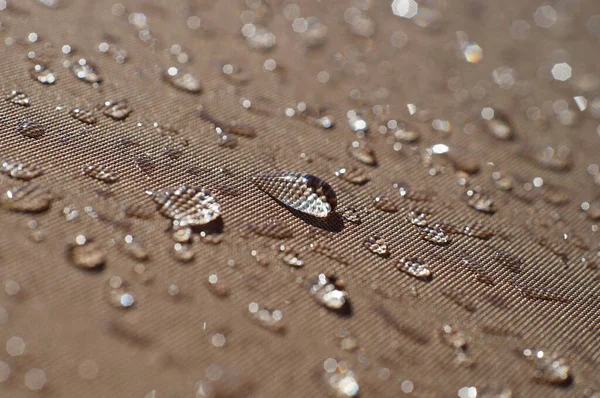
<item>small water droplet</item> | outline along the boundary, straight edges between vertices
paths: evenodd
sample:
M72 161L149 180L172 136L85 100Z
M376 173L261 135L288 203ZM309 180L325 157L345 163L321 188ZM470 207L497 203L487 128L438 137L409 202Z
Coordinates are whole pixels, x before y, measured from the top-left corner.
M216 274L212 274L207 278L206 284L209 289L209 291L217 297L222 298L229 296L230 291L229 287L222 281L222 278L219 278Z
M137 261L147 261L149 258L149 254L147 249L143 243L138 239L135 238L131 235L126 235L124 239L124 250L129 256Z
M27 120L17 122L16 130L24 136L31 138L39 138L43 136L46 132L45 128L41 124Z
M30 183L26 183L20 186L13 187L3 193L3 194L0 198L0 203L1 207L17 212L36 213L47 211L52 203L53 197L47 189L41 186Z
M318 302L328 309L347 315L351 313L350 305L348 301L348 294L343 288L343 283L333 276L327 276L324 274L320 274L317 279L314 280L309 283L309 292L315 299Z
M53 71L45 66L40 64L35 64L30 72L31 77L35 80L43 84L51 85L56 82L56 77Z
M193 94L198 94L202 92L202 85L198 77L191 73L186 73L182 71L175 67L170 67L167 71L164 76L165 81L178 90Z
M135 299L133 293L128 289L128 285L118 276L114 276L109 279L107 298L108 302L113 306L117 308L124 309L129 309L135 304Z
M368 177L363 169L355 167L351 167L347 168L341 168L335 172L335 175L348 182L357 185L363 185L370 181L370 178Z
M233 148L237 147L238 143L238 139L236 137L229 135L224 134L220 134L217 141L217 145L227 148Z
M325 380L330 390L330 395L339 398L354 397L358 396L360 388L354 372L348 368L348 365L342 361L337 362L334 358L330 358L324 362L325 374Z
M37 177L43 174L43 170L34 165L17 162L5 159L0 159L0 172L9 176L13 178L25 181L28 181Z
M477 192L470 189L466 191L466 200L468 205L472 208L480 212L488 214L494 214L496 211L496 207L492 198L481 192Z
M387 244L384 238L377 236L370 236L364 243L366 248L372 252L378 255L383 257L387 257L390 255Z
M17 90L13 90L7 97L7 100L15 104L23 106L29 106L31 105L31 101L27 94Z
M281 260L282 262L295 268L300 268L304 266L304 261L300 259L299 255L294 251L289 249L287 249L283 254L282 252Z
M348 152L352 157L365 164L371 166L377 166L377 161L376 156L374 151L366 142L362 141L353 141L348 148Z
M441 329L438 334L440 338L444 343L453 348L458 349L466 349L471 339L467 334L456 326L452 325L445 324Z
M526 147L521 153L525 158L536 162L537 166L559 172L569 171L572 167L572 157L569 148L562 146L555 148L551 146L543 147L530 147Z
M422 239L435 244L440 245L444 245L449 244L452 240L452 235L445 231L443 225L437 223L432 225L427 225L419 228Z
M482 116L487 130L491 135L498 139L503 140L509 140L513 139L514 135L514 130L510 121L507 115L503 112L499 110L490 108L484 108L482 112Z
M106 260L106 255L102 246L91 238L84 235L79 235L75 238L74 242L68 245L69 258L74 265L82 269L89 270L98 270L103 268Z
M103 81L102 77L98 73L97 69L95 66L85 59L81 58L76 62L74 62L71 68L74 75L79 79L87 83L92 84L98 84Z
M94 112L80 108L73 108L75 109L71 110L69 114L74 118L84 123L89 124L94 124L97 122L97 118L95 117Z
M363 119L362 115L354 110L347 111L347 120L350 127L352 131L356 133L363 132L363 134L367 132L368 128L367 122Z
M399 210L398 206L395 202L390 196L383 194L379 194L373 198L373 203L375 208L382 211L387 212L396 212Z
M561 186L557 185L553 185L545 183L542 190L542 197L546 202L556 206L561 206L569 203L572 199L572 195L569 190Z
M336 208L337 202L336 194L328 183L312 175L295 172L281 172L279 173L266 174L252 178L254 184L266 193L283 204L295 210L317 217L325 218Z
M187 263L193 261L195 257L196 252L195 251L190 244L175 243L173 247L173 251L172 251L174 258L178 261L183 263Z
M362 212L357 209L349 206L345 206L338 209L338 210L345 222L346 221L355 224L361 224L362 222L361 213Z
M326 25L322 24L316 17L309 17L305 19L306 23L304 31L300 32L301 38L307 48L313 49L322 46L327 40L328 33L328 29Z
M430 280L432 277L432 273L430 270L428 265L422 260L416 257L410 258L402 258L397 261L397 269L402 272L421 280Z
M183 228L179 228L175 230L171 236L172 239L177 243L189 243L191 240L192 236L192 232L191 228L187 227Z
M248 308L250 316L256 323L265 328L274 332L279 333L285 333L285 326L283 322L283 315L282 311L276 309L272 310L267 308L261 308L257 303L253 302L249 304Z
M573 376L570 366L567 364L566 360L555 355L550 355L538 349L524 349L523 352L525 358L531 360L534 364L535 370L534 377L539 380L550 384L561 385L565 385L571 383Z
M82 173L94 179L101 181L105 183L113 183L118 181L120 177L116 172L110 170L105 168L92 165L84 165L82 168Z
M132 111L128 104L126 100L120 100L116 101L105 101L101 109L103 114L115 120L120 121L126 119Z
M174 190L152 193L153 199L156 203L160 205L159 210L160 214L173 220L173 225L176 227L198 226L205 225L215 220L220 217L220 205L212 195L208 192L196 187L182 186Z
M243 36L246 36L246 42L249 48L264 51L268 51L275 47L277 40L275 34L263 26L255 26L252 24L246 24L242 29Z

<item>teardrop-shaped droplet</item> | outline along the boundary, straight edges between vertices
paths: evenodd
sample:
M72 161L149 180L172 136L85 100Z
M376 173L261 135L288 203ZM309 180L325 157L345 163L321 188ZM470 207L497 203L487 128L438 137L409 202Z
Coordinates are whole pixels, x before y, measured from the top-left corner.
M197 94L201 93L202 89L202 85L198 77L191 73L186 73L182 71L175 67L170 67L167 71L165 75L165 81L175 88L182 91L193 94Z
M92 84L96 84L101 83L103 79L98 73L96 67L85 59L81 58L76 62L72 65L71 69L74 75L79 79L87 83Z
M100 269L104 266L106 259L106 255L104 250L101 245L85 235L78 235L75 239L73 243L68 246L69 258L74 265L82 269L89 270L96 270Z
M317 217L326 217L336 208L337 202L336 194L328 183L312 175L295 172L281 172L262 175L253 178L253 182L262 190L285 205L295 210Z
M115 172L111 171L111 170L96 166L92 165L85 165L82 169L83 174L100 181L107 183L113 183L119 181L119 175Z
M207 224L217 219L220 215L220 205L212 195L208 192L196 187L181 186L175 190L155 193L152 194L155 202L160 205L159 210L160 214L173 220L174 227L184 227L188 226L193 227Z
M46 211L50 208L53 198L50 192L44 187L30 183L26 183L20 186L11 188L3 193L0 199L1 207L17 212L33 213L37 213Z
M31 69L30 74L33 79L43 84L51 85L56 82L56 77L53 71L45 66L40 64L37 64Z
M74 118L84 123L88 124L92 124L96 123L97 119L94 114L94 112L80 108L73 108L75 109L71 110L69 114Z
M379 194L373 198L373 203L375 208L382 211L387 212L396 212L399 210L398 206L392 198L387 195L383 194Z
M31 101L27 94L17 90L13 90L7 97L7 101L8 100L14 104L20 105L23 106L31 106Z
M385 257L389 256L388 246L384 238L377 236L370 236L365 242L365 247L372 252L380 256Z
M105 101L102 107L102 111L104 115L118 121L126 119L132 111L128 104L126 100L121 100L117 101Z
M351 167L349 168L342 168L336 171L335 175L346 181L356 185L363 185L367 183L370 179L362 169L355 167Z
M440 245L444 245L450 243L452 240L452 235L446 232L441 224L434 224L432 225L427 225L421 228L420 227L421 236L424 240Z
M414 257L415 258L402 258L398 260L397 265L398 270L416 278L423 280L428 280L432 278L432 273L429 268L425 262L418 258Z
M309 292L315 299L318 302L328 309L348 314L350 310L347 292L342 289L339 282L333 277L328 277L324 274L320 274L317 279L310 282L309 287Z
M17 162L6 159L0 159L0 173L6 174L11 177L19 180L28 181L37 177L43 174L43 170L34 165Z
M523 264L523 260L517 256L506 252L501 250L500 250L495 253L495 257L496 261L509 270L518 274L521 270L522 264Z
M367 165L372 166L377 166L377 161L376 156L374 151L366 142L362 141L353 141L348 149L348 153L353 157L359 161Z
M24 136L31 138L39 138L43 136L46 132L45 128L41 124L26 120L25 121L21 121L17 123L16 130Z
M484 123L489 133L496 138L502 140L511 140L514 135L514 130L509 120L507 115L503 112L499 110L495 110L491 108L486 108L482 111L482 115L484 119Z
M285 332L285 326L283 320L283 315L282 311L275 309L274 310L267 308L262 308L256 303L254 302L249 304L248 308L250 317L259 325L273 332L280 333Z

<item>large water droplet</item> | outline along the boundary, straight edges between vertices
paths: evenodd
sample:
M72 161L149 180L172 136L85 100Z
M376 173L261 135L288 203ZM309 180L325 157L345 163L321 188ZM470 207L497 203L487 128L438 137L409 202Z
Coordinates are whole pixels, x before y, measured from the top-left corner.
M33 79L43 84L53 85L56 81L56 77L53 71L45 66L40 64L37 64L31 69L30 74Z
M126 119L132 111L128 104L126 100L119 100L117 101L105 101L101 109L104 115L118 121Z
M96 84L101 83L103 79L98 73L96 67L85 59L82 58L73 64L71 69L74 75L79 79L87 83L92 84Z
M328 183L312 175L295 172L281 172L258 176L253 178L253 182L262 190L285 205L295 210L317 217L327 217L331 212L335 210L337 203L337 198L334 191Z
M425 280L431 280L432 274L427 264L422 260L418 258L414 257L412 258L402 258L397 261L397 266L398 270L403 272L418 279Z
M332 276L329 277L324 274L320 274L317 279L314 280L309 283L309 292L315 299L318 302L328 309L344 314L350 314L351 310L348 300L348 294L343 288L343 284L334 277Z
M151 193L155 202L160 205L159 212L164 216L172 219L174 227L199 226L207 224L219 218L220 214L220 205L212 195L208 192L196 187L182 186L174 190L161 192Z
M31 101L29 97L24 93L20 91L16 90L14 90L7 96L7 100L15 104L23 106L29 106L31 105Z
M283 322L283 315L282 311L276 309L272 310L267 308L262 308L256 303L254 302L249 304L248 308L250 316L256 323L265 328L271 331L278 333L285 333L285 326Z
M17 127L16 128L18 132L27 137L32 138L39 138L43 136L46 132L45 128L41 124L26 120L25 121L21 121L17 123Z
M198 77L191 73L185 73L177 68L175 67L170 67L167 71L164 76L165 80L176 89L193 94L197 94L201 93L202 89L202 85Z
M348 182L354 184L358 185L362 185L366 184L371 179L366 175L365 171L360 168L354 167L349 168L342 168L336 171L335 175Z
M370 236L365 242L365 247L372 252L380 256L385 257L389 256L388 248L385 239L379 236Z
M97 119L94 114L94 112L80 108L73 108L75 109L71 110L69 114L74 118L84 123L88 124L92 124L96 123Z
M6 174L11 177L17 179L21 180L28 181L39 176L43 174L43 170L34 165L17 162L5 159L0 159L0 173Z
M362 141L353 141L350 145L348 149L348 153L353 157L359 161L367 165L372 166L377 166L377 161L376 156L374 151L366 142Z
M50 208L53 197L51 193L44 187L30 183L26 183L20 186L11 188L3 193L3 194L0 198L1 207L18 212L35 213L47 211Z
M118 181L120 177L117 173L105 168L100 167L92 165L84 165L82 168L82 172L83 174L100 181L107 183L113 183Z
M69 258L74 265L82 269L91 270L96 270L100 269L104 266L106 259L106 255L104 250L100 244L96 242L91 238L84 235L78 235L75 239L73 243L68 246Z

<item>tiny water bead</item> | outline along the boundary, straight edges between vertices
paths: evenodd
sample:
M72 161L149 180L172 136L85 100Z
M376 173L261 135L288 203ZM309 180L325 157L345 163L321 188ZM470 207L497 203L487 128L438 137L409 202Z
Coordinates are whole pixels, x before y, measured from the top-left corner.
M400 258L397 262L397 269L402 272L421 280L430 280L432 277L432 273L427 264L422 260L416 257L411 258L407 257L405 258Z
M337 203L337 197L331 186L326 182L317 177L307 174L290 171L260 175L253 178L254 184L266 193L283 204L293 209L313 216L322 218L326 217L335 210Z
M41 64L36 64L30 71L30 76L36 81L43 84L50 85L54 84L56 81L56 76L52 70Z
M111 118L117 121L125 120L129 115L132 111L128 104L127 100L118 100L114 101L105 101L101 108L102 113L106 116Z
M181 91L193 94L198 94L202 92L202 85L199 78L194 75L195 74L182 72L176 67L169 67L164 76L165 81L175 88Z
M70 259L73 264L79 268L87 270L98 270L104 267L106 259L106 254L104 248L98 243L91 238L84 235L78 235L71 244L68 245L67 250Z
M98 73L97 68L91 63L85 59L81 58L76 62L72 64L71 70L74 75L79 79L87 83L92 84L98 84L103 81L102 77Z
M147 193L152 196L153 200L160 206L158 210L160 214L173 220L173 224L176 228L189 226L191 227L205 225L215 220L220 217L220 205L210 193L198 187L182 186L174 190L159 192L148 191Z
M341 168L335 172L335 175L343 180L356 185L363 185L370 181L370 178L366 174L364 170L356 167L351 167L347 168Z
M375 152L366 142L362 141L353 141L348 148L348 153L354 158L364 164L371 166L377 166L377 160Z
M22 163L6 159L0 159L0 173L5 174L12 178L25 181L28 181L37 177L43 174L43 170L35 165Z
M410 223L417 226L423 227L427 225L427 217L428 217L426 213L418 211L411 211L407 214L407 218Z
M119 175L115 172L98 166L92 165L84 165L82 168L82 173L94 179L101 181L105 183L113 183L119 181Z
M334 311L344 314L350 314L350 309L347 292L343 288L343 283L333 276L328 276L324 274L320 274L317 278L309 283L309 292L314 298L318 302L328 309Z
M36 138L34 139L40 138L46 134L46 130L45 127L38 123L29 120L25 120L17 123L16 130L24 136L30 138Z
M85 110L87 109L78 108L74 108L69 112L70 116L83 123L88 124L94 124L98 121L93 111Z
M0 207L11 210L11 211L29 213L34 213L45 212L50 208L53 198L52 194L47 189L42 186L31 183L26 183L20 186L13 187L5 191L0 198Z
M365 242L364 244L367 249L376 254L383 257L386 257L390 255L387 244L384 238L377 236L370 236Z
M550 146L543 147L537 146L527 146L521 151L522 156L536 163L540 167L558 172L562 172L569 171L572 167L573 161L570 149L565 146L560 146L556 147Z
M273 332L278 333L285 333L285 326L283 320L283 312L277 309L262 308L255 302L249 303L248 309L250 317L259 325Z
M400 209L399 208L395 201L389 196L384 194L378 194L373 199L373 204L375 208L382 211L391 213L396 212Z
M419 228L422 239L435 244L440 245L444 245L449 244L452 240L452 235L446 232L443 225L438 223L431 225L427 225Z
M9 101L14 104L27 107L31 105L31 101L28 95L21 91L17 90L14 90L5 98Z
M287 249L282 253L281 258L282 262L283 262L288 265L295 268L300 268L304 266L304 261L300 259L299 254L294 251L290 249Z

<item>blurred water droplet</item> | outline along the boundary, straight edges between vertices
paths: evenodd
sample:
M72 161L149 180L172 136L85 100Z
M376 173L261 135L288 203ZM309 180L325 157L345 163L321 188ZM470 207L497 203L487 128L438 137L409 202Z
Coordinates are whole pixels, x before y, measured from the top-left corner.
M202 92L202 85L198 77L191 73L186 73L182 71L175 67L170 67L164 75L165 81L175 88L179 90L193 94L198 94Z
M371 179L366 175L365 171L359 168L355 167L351 167L349 168L342 168L336 171L335 175L348 182L358 185L362 185L366 184Z
M536 162L538 166L555 171L561 172L570 170L572 166L572 157L568 148L564 146L560 146L556 149L550 145L546 147L527 147L522 151L522 155L526 158Z
M183 227L185 228L179 228L175 230L171 236L173 240L177 243L189 243L192 237L192 232L191 228L187 227Z
M230 135L222 134L220 134L218 139L217 141L217 145L227 148L233 148L237 147L238 143L238 139L235 137Z
M422 260L418 258L414 257L412 258L402 258L397 261L397 266L398 270L403 272L418 279L425 280L431 280L432 274L427 264Z
M23 106L30 106L31 102L30 98L26 94L22 92L17 90L14 90L7 96L7 100L15 104Z
M480 212L490 214L494 214L496 211L496 207L492 198L481 192L476 192L469 189L466 193L466 200L468 205L472 208Z
M249 83L252 79L252 75L250 71L238 65L229 63L222 66L222 71L227 80L234 84L239 85L243 85Z
M441 329L438 334L438 335L443 342L449 346L456 349L466 349L471 339L467 334L456 326L452 325L445 324Z
M160 214L173 220L173 225L176 227L198 226L205 225L215 220L220 217L220 205L212 195L208 192L196 187L181 186L173 191L151 192L154 201L160 205L159 210Z
M264 51L268 51L275 47L277 40L275 34L263 26L255 26L251 24L247 24L242 28L242 32L246 38L246 42L248 46L252 49Z
M399 210L398 206L392 198L387 195L379 194L374 197L373 200L374 207L379 210L386 212L396 212Z
M195 251L190 244L186 244L176 243L173 247L173 255L176 260L183 263L187 263L192 261L195 257Z
M566 204L570 202L572 197L570 191L563 187L558 185L553 185L546 183L543 187L542 192L542 196L545 201L550 204L557 206L561 206Z
M366 142L362 141L353 141L349 147L348 152L352 157L365 164L371 166L377 166L377 161L376 156L374 151Z
M283 322L283 315L282 311L276 309L272 310L267 308L261 308L256 302L251 302L248 307L250 316L256 323L265 328L271 331L278 333L285 333L285 326Z
M133 293L128 289L128 285L121 278L117 276L112 276L109 281L107 297L108 302L113 306L117 308L124 309L129 309L135 304L135 299Z
M331 358L325 361L325 380L330 390L330 396L340 398L354 397L358 396L360 388L357 380L353 371L349 369L346 363L342 361L337 361Z
M509 270L516 273L519 273L523 264L523 260L517 256L506 252L501 250L500 250L495 253L495 257L496 261Z
M538 349L524 349L523 353L526 359L531 360L534 364L535 369L534 373L534 377L539 380L550 384L561 385L565 385L571 383L573 376L570 366L567 364L566 360L555 355L550 355Z
M348 300L348 294L343 288L343 283L332 276L329 277L324 274L320 274L317 279L313 280L309 283L309 292L315 299L318 302L328 309L344 314L349 315L351 312L350 306Z
M488 132L493 136L498 139L503 140L510 140L514 138L514 130L508 117L505 113L499 110L491 108L484 108L481 114L485 125Z
M73 243L69 244L68 248L69 258L74 265L82 269L89 270L98 270L103 268L106 260L106 254L102 246L91 238L84 235L78 235L75 239Z
M312 175L295 172L280 172L253 177L253 183L266 193L283 204L295 210L317 217L326 217L336 208L337 202L336 194L328 183Z
M374 253L380 256L384 257L388 257L390 254L385 239L379 236L370 236L365 242L365 247Z
M127 254L132 258L137 261L147 261L149 258L149 254L147 249L140 240L135 238L131 235L126 235L124 239L124 249Z
M304 261L300 259L299 255L295 252L292 250L286 250L286 252L282 253L282 255L281 260L286 264L296 268L300 268L304 266Z
M126 100L120 100L116 101L105 101L101 109L103 114L115 120L120 121L126 119L132 111L128 104Z
M85 59L81 58L77 62L73 63L71 69L74 75L79 79L87 83L92 84L98 84L102 82L103 78L99 75L96 67Z
M30 71L30 76L35 80L43 84L51 85L56 82L56 77L53 71L45 66L40 64L36 64Z
M278 220L268 220L266 223L257 225L255 224L248 224L242 229L242 233L248 231L256 234L260 236L264 236L279 239L289 238L293 236L293 230L288 227L285 223Z
M206 284L210 292L219 298L223 298L228 296L230 292L229 288L222 280L222 278L220 278L215 274L211 274L208 278Z
M52 194L44 187L30 183L26 183L20 186L13 187L3 193L3 194L0 198L1 207L17 212L36 213L47 211L50 208L53 198Z
M28 181L37 177L43 174L43 170L35 165L30 164L26 164L5 159L0 159L0 172L9 176L13 178L25 181Z
M117 173L108 169L92 165L84 165L82 168L82 173L94 179L101 181L105 183L113 183L118 181L120 177Z
M505 191L509 191L513 188L514 182L514 181L513 177L507 174L499 172L495 172L493 173L492 174L492 178L496 187L501 190Z
M31 390L35 391L42 390L47 381L47 379L44 370L36 368L33 368L28 370L25 374L25 385ZM47 2L51 0L41 0ZM53 0L54 3L57 0Z
M17 127L16 128L18 132L27 137L32 138L39 138L45 135L46 131L45 127L38 123L26 120L25 121L21 121L17 123Z
M327 40L328 33L328 29L326 25L322 24L316 17L308 17L306 20L306 29L300 33L302 39L304 43L307 48L317 48L323 45Z
M595 221L600 219L600 200L596 200L591 202L586 206L582 206L582 209L585 211L588 218Z
M95 124L97 120L97 119L94 114L94 112L80 108L73 108L75 109L71 110L69 114L74 118L84 123L89 124Z
M361 114L360 114L354 110L347 111L347 120L350 127L352 131L356 133L361 132L366 133L368 129L367 122L363 119Z

